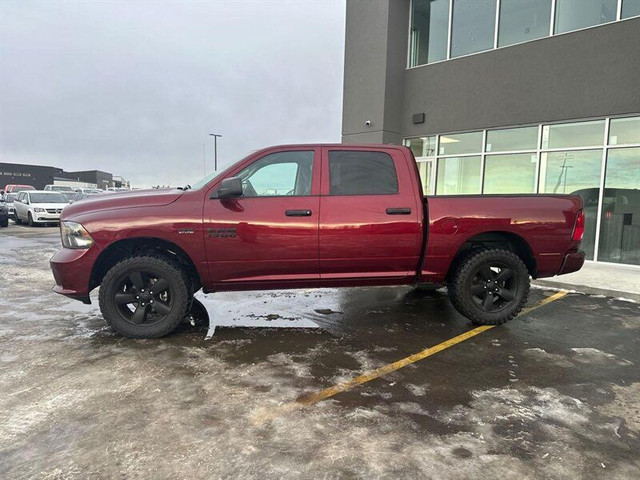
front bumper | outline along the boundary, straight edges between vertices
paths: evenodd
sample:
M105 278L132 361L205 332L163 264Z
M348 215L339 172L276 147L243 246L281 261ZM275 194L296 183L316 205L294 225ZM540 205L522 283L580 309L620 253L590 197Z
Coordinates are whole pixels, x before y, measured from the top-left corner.
M60 214L38 213L33 213L32 216L34 222L40 223L59 222L60 220Z
M50 260L50 264L56 284L52 291L86 303L90 303L89 296L91 275L94 264L101 250L97 246L93 245L88 249L77 249L61 248Z
M586 255L585 251L577 251L569 253L564 256L563 262L558 275L568 274L580 270L584 264Z

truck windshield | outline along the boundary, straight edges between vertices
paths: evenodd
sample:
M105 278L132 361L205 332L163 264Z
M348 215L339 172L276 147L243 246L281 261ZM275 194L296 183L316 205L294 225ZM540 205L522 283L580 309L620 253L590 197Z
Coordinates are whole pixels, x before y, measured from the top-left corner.
M68 203L68 200L62 194L55 192L46 193L30 193L30 201L33 203Z
M229 168L215 172L213 172L203 178L197 182L191 185L190 189L197 190L203 187L219 176L225 173L238 162L232 164ZM251 151L248 155L244 156L242 160L246 159L250 155L256 151Z

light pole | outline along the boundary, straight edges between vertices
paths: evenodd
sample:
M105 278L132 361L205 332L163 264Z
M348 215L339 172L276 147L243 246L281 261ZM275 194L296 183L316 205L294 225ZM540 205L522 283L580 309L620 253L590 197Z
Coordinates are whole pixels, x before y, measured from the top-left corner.
M213 136L214 138L214 171L217 171L217 139L218 137L222 137L222 135L213 133L210 133L209 136Z

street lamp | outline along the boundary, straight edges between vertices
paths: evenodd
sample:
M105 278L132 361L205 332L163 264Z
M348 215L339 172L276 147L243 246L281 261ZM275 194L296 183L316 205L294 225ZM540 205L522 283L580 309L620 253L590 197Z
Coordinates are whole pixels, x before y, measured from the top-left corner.
M214 171L217 171L217 139L218 137L222 137L222 135L213 133L210 133L209 136L213 136L214 138Z

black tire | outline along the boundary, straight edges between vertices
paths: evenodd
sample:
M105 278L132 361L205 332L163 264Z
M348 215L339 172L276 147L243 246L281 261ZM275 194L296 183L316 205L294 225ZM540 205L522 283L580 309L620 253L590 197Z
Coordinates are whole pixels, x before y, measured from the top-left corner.
M17 225L21 225L22 224L22 220L18 218L18 216L16 215L14 220Z
M28 212L28 224L30 227L34 227L35 225L34 221L33 220L32 216L30 212Z
M525 265L519 257L510 251L502 249L477 249L469 252L457 263L448 286L450 299L456 310L476 324L485 325L496 325L504 323L514 318L522 310L528 298L530 286L529 274Z
M108 325L122 335L131 338L158 338L173 332L187 315L191 301L190 279L177 262L165 257L146 255L133 257L120 261L109 270L102 281L99 292L99 303L101 311ZM154 291L154 285L162 282L161 290Z

